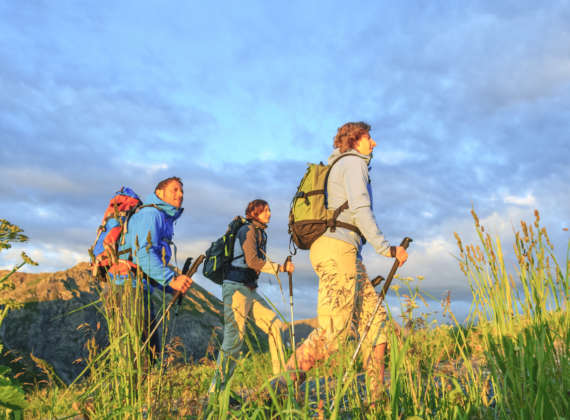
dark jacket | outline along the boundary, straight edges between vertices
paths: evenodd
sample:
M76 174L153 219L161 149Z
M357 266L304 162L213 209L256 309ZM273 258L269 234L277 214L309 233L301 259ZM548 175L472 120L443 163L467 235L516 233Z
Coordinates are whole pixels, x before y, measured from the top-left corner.
M268 271L268 259L266 254L267 236L265 231L266 225L254 220L239 229L236 236L236 240L234 246L234 258L226 276L226 280L242 283L251 287L257 287L257 280L261 271ZM271 264L270 268L275 268Z

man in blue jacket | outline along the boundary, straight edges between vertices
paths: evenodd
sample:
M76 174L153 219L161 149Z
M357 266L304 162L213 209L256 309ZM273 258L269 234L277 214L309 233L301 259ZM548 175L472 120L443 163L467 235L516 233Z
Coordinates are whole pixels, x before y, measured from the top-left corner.
M153 330L156 321L150 295L156 286L164 291L179 291L184 294L192 283L192 279L184 275L178 275L173 267L169 265L172 254L171 246L174 233L173 228L174 222L182 215L183 187L181 179L177 177L170 177L158 183L153 194L149 196L142 206L129 220L124 240L119 247L119 254L121 259L128 259L137 265L140 271L138 276L115 276L113 280L115 284L121 285L131 277L134 288L141 279L144 287L144 303L143 307L145 315L143 330L143 339L147 339L149 332ZM160 350L160 340L158 334L153 334L150 340L151 350L156 356Z

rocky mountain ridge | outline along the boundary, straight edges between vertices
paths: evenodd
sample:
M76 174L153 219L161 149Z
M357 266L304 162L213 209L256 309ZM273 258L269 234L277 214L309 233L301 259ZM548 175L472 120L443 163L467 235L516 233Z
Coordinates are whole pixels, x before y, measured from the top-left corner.
M88 339L94 336L98 342L105 342L104 319L98 308L100 304L99 300L100 284L92 278L88 263L80 263L74 267L61 272L32 274L18 272L12 275L14 289L6 292L7 297L23 304L21 309L10 311L0 328L0 339L7 349L26 358L31 354L46 361L53 366L55 372L64 382L69 383L79 374L84 367L83 363L76 361L86 358L87 352L84 345ZM222 303L214 296L198 285L194 284L184 299L170 335L180 337L185 357L197 359L204 357L210 345L216 346L221 341L223 316ZM0 276L8 272L0 270Z

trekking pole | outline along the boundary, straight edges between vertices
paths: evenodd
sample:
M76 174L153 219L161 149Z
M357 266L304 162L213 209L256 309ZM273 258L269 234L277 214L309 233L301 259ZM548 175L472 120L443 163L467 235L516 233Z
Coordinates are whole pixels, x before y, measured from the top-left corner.
M296 352L295 334L294 325L293 295L293 290L292 273L288 272L289 287L290 307L290 332L291 346L295 363L295 368L298 372L298 366ZM284 268L286 268L288 263L292 263L292 256L290 255L286 257ZM295 380L295 392L298 393L298 384Z
M373 321L378 311L384 300L386 294L389 288L393 278L399 265L399 261L396 259L390 271L378 298L376 306L369 320L368 321L364 331L358 343L351 360L350 365L353 365L357 357L363 342L365 339L371 327ZM409 245L413 240L409 237L405 237L402 241L400 245L405 249L407 249ZM344 383L348 374L348 368L343 377L342 383ZM374 279L375 281L378 277Z
M295 343L294 322L293 299L293 292L292 273L288 272L289 287L290 307L290 314L291 336L291 343L293 352L295 353ZM287 263L290 263L292 261L292 257L290 254L285 261L284 270L287 266Z
M174 318L172 322L170 324L169 331L173 333L175 331L176 323L177 318L180 307L182 303L183 296L181 295L178 299L176 303L176 306L174 312ZM188 272L192 263L193 259L192 257L188 257L185 261L182 271L178 274L181 274L186 275ZM166 339L165 338L165 343L169 343L168 335Z
M188 275L193 259L192 257L188 257L185 262L183 268L181 272L182 275ZM177 301L177 306L175 312L177 314L179 308L182 302L183 297L181 293Z
M142 347L143 350L150 341L151 338L165 318L171 308L178 300L182 298L184 294L178 290L164 311L161 317L152 330L143 344ZM204 254L198 256L190 268L187 273L182 273L189 277L195 274L198 268L205 258Z

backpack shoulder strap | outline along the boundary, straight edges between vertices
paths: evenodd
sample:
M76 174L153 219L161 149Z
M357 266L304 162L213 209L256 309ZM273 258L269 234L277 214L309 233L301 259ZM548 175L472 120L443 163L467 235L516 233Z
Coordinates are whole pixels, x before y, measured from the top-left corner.
M364 157L358 154L352 153L344 153L339 156L329 165L327 173L325 178L324 185L325 194L326 192L329 175L333 166L341 159L348 156L354 156L358 157L362 159L366 159Z
M233 251L233 247L235 247L235 241L238 240L238 233L244 226L248 226L252 224L251 223L248 219L244 224L239 227L235 232L235 235L233 240L232 249L232 253ZM243 249L242 250L242 254L237 256L233 255L230 261L230 263L235 260L239 258L244 256Z
M331 230L331 232L334 232L336 227L341 227L345 228L354 232L360 236L364 239L362 234L358 227L347 223L336 221L341 212L348 209L350 204L346 200L342 205L337 208L334 212L331 219L327 221L327 225ZM334 164L344 157L349 156L355 156L360 158L365 159L364 157L358 154L352 153L345 153L335 159L330 165L324 181L325 197L325 207L329 207L327 205L326 189L327 191L328 178L331 170Z
M341 159L348 156L354 156L359 157L363 159L365 159L365 158L358 154L352 153L344 153L339 156L329 165L325 178L323 186L323 190L322 192L325 196L325 201L324 199L325 207L326 208L328 208L327 195L326 190L327 192L327 188L329 176L333 166ZM344 210L344 208L339 211L338 210L341 208L337 209L338 214L337 215L335 211L336 216L334 219L335 221L339 213ZM348 201L340 207L343 207L346 203L347 209L348 207Z
M331 167L341 159L348 156L355 156L365 160L366 158L359 154L355 153L344 153L342 154L336 158L335 159L329 166Z
M121 241L121 245L125 244L124 243L126 233L128 233L128 223L131 217L140 210L144 208L153 207L160 211L162 211L158 205L154 204L145 204L135 207L132 211L128 213L124 221Z

